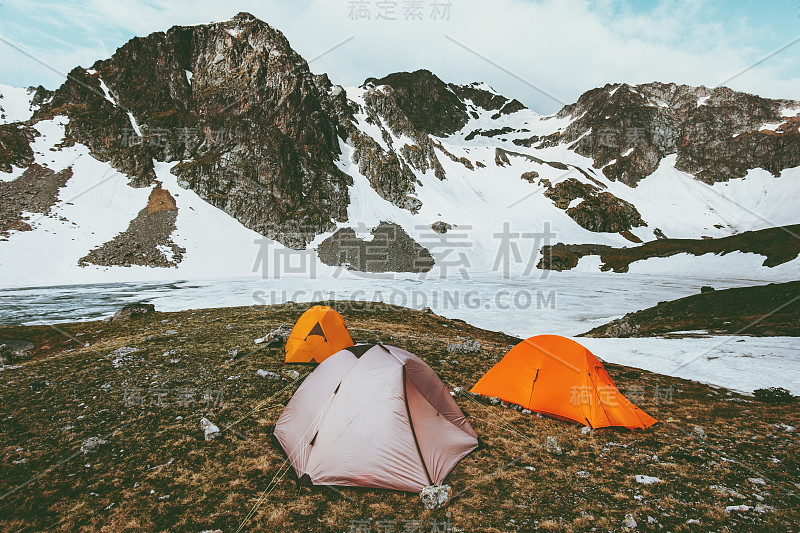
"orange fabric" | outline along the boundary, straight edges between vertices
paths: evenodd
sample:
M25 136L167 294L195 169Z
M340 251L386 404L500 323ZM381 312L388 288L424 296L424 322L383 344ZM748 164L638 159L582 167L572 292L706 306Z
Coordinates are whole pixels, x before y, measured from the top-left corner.
M354 344L341 315L333 309L327 306L314 306L307 310L297 321L286 343L285 350L286 355L285 363L319 363L335 353Z
M475 384L471 391L486 396L498 398L553 417L590 425L592 428L620 426L632 429L648 427L658 422L632 403L622 395L601 363L588 349L570 339L554 335L542 335L529 338L513 348Z

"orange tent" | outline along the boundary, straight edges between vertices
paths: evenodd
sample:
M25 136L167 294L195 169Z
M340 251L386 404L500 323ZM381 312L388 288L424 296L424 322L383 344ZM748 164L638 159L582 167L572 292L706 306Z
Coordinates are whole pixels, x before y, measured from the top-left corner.
M329 306L314 306L307 310L298 320L288 338L285 347L285 363L319 363L335 353L354 344L341 315Z
M622 395L601 363L590 351L575 341L557 335L542 335L529 338L512 349L476 383L471 392L517 404L533 411L561 419L585 424L593 428L619 426L635 429L649 427L658 421L641 410Z

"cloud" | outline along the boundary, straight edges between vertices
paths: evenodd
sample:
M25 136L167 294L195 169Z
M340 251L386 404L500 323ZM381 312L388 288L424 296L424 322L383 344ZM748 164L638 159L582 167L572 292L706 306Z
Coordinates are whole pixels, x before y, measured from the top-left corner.
M718 3L702 0L665 0L650 8L618 0L531 0L449 0L449 16L432 19L433 3L445 4L448 0L420 0L422 18L405 19L414 0L396 0L395 20L378 19L378 0L361 0L369 10L370 19L353 20L354 0L308 0L300 2L244 1L232 6L214 1L146 0L119 2L108 0L81 0L54 6L42 0L8 0L0 9L10 11L0 24L0 35L22 44L64 73L77 64L87 65L110 54L132 36L162 31L175 24L194 24L230 18L238 11L248 11L281 30L306 59L314 58L350 36L353 40L312 62L312 71L328 73L334 83L358 85L366 78L401 70L428 68L447 81L462 83L479 80L543 113L552 113L588 89L611 82L643 83L655 80L713 86L740 72L745 72L729 82L730 87L771 97L800 98L799 42L748 71L748 67L769 53L763 30L730 15ZM58 76L14 53L4 52L6 59L0 67L0 81L20 86L46 81L52 87L60 82Z

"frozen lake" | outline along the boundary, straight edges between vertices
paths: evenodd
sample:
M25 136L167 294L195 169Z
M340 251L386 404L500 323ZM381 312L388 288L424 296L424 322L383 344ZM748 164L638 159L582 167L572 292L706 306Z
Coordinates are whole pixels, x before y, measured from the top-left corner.
M762 281L737 279L713 280L699 277L575 272L549 272L538 277L516 277L504 279L496 273L470 275L468 280L460 277L423 279L414 275L359 275L344 271L335 277L323 276L313 279L285 275L280 279L263 280L257 277L229 279L78 285L0 290L0 324L37 324L99 319L109 316L125 304L133 302L153 303L158 311L175 311L197 308L262 305L289 301L304 302L335 300L381 301L418 309L427 306L442 316L462 319L481 328L501 331L524 338L540 334L577 335L626 313L652 306L660 301L671 300L698 293L702 285L724 288L766 283ZM800 394L800 338L705 337L672 339L579 339L601 359L749 392L760 387L781 386Z

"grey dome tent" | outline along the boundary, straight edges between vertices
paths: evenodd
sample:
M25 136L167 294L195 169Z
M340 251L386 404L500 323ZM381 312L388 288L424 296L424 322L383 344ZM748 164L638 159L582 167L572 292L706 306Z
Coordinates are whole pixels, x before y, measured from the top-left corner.
M304 381L287 405L276 424L275 435L286 453L300 481L312 484L380 488L417 492L428 485L440 485L460 460L478 446L477 435L437 374L417 356L396 347L380 345L357 345L340 351L323 361Z

